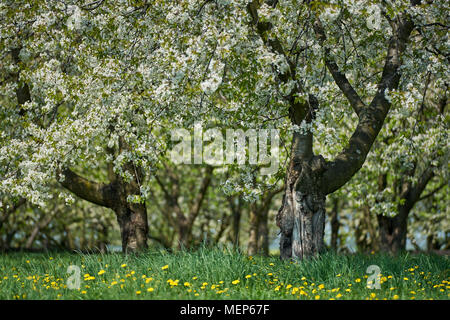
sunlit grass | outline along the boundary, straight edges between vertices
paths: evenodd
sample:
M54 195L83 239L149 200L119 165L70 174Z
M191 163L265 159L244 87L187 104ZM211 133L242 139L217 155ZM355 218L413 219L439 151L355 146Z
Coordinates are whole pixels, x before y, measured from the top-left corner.
M151 251L137 256L125 256L121 254L61 254L53 253L43 254L13 253L0 255L0 299L310 299L314 300L325 299L418 299L449 299L450 295L449 271L450 265L448 257L432 255L410 255L406 254L396 258L382 255L338 255L328 252L319 258L301 262L291 262L281 261L276 257L251 257L232 251L216 249L201 249L197 251L172 253ZM80 289L68 289L68 278L74 273L66 273L70 265L78 266L80 270ZM371 265L379 266L380 274L372 280L380 282L380 289L368 289L367 285L371 275L366 273L367 267Z

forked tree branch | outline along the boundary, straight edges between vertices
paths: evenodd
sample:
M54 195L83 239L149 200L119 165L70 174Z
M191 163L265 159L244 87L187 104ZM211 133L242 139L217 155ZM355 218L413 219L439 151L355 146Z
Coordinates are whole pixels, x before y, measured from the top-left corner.
M358 125L350 139L347 148L342 151L335 159L327 164L327 169L324 173L324 178L322 188L325 194L331 193L338 189L350 180L353 175L361 168L377 136L381 129L391 105L386 95L389 91L397 88L399 83L400 77L399 69L402 63L401 59L407 43L409 36L414 28L414 24L408 15L402 14L398 18L393 31L393 35L389 42L387 53L381 79L379 83L377 92L370 104L360 112Z
M326 35L322 24L318 16L314 24L314 29L319 41L324 48L325 58L325 63L333 78L335 82L348 100L355 113L359 116L361 112L365 105L347 78L344 73L341 72L338 66L332 57L330 52L330 48L325 46L326 39Z

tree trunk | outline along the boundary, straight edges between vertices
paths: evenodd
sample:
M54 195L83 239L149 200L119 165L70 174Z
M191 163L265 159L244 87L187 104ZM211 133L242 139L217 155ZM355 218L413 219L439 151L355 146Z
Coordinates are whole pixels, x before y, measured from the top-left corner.
M147 243L148 224L147 219L147 214L145 204L133 204L125 201L119 206L114 209L120 227L122 243L122 250L124 253L137 252L148 248Z
M258 234L259 232L258 247L258 251L262 254L266 256L270 255L269 254L269 233L268 218L269 208L267 207L262 211L261 216L259 220L259 229Z
M250 215L249 219L250 227L248 245L248 255L252 256L257 254L258 252L258 246L259 224L259 215L257 211L257 206L255 205L251 205L250 211Z
M363 208L363 215L360 220L359 224L356 228L355 235L358 252L368 252L373 250L378 252L379 248L378 242L380 241L377 236L376 229L372 222L372 218L371 214L370 207L364 204Z
M233 198L229 199L229 202L232 216L231 217L232 221L231 236L231 241L233 245L233 246L236 250L239 246L240 241L239 240L240 223L242 214L241 209L242 211L241 201L240 197L236 197L238 198ZM235 202L236 199L236 204Z
M65 245L64 245L69 251L73 251L75 247L74 240L72 236L71 232L67 226L65 226L66 237L65 238Z
M288 174L285 193L282 206L277 216L277 225L281 228L280 249L280 254L282 259L287 259L291 258L302 259L316 255L324 249L325 206L326 195L321 191L321 177L325 167L325 162L322 156L313 156L308 160L304 160L299 163L292 161Z
M238 248L240 243L239 239L240 235L239 233L240 229L241 212L240 210L236 210L233 214L232 219L233 219L232 228L232 238L233 246L234 248Z
M63 170L64 180L60 183L66 188L82 198L95 204L112 209L115 213L120 228L123 253L137 252L148 248L147 243L148 225L146 208L145 203L132 203L128 201L128 196L140 195L140 183L143 179L143 175L139 168L135 168L132 164L125 164L124 169L135 174L133 181L125 181L118 175L111 174L110 177L111 182L107 184L99 183L85 179L68 169ZM84 231L81 236L81 247L85 241Z
M98 238L99 243L98 246L101 253L106 253L107 251L107 246L108 232L108 228L106 224L101 224L99 232L99 240Z
M407 225L408 215L416 203L420 200L420 196L425 189L430 180L434 177L433 167L430 166L423 171L415 184L408 182L404 183L401 188L400 199L404 200L403 204L398 205L398 214L392 218L380 215L378 215L379 230L380 236L380 250L393 254L397 254L406 249Z
M379 227L380 243L380 247L381 251L396 255L406 249L407 222L408 212L402 211L394 217L389 217L381 215L377 216Z
M178 233L179 237L178 239L179 243L178 248L181 249L186 249L190 248L191 236L191 229L185 221L178 221Z
M332 249L332 250L337 251L338 249L338 243L339 231L340 223L338 217L338 202L339 202L338 198L334 198L336 199L333 199L333 208L331 214L331 222L330 220L331 228L331 238L330 245Z

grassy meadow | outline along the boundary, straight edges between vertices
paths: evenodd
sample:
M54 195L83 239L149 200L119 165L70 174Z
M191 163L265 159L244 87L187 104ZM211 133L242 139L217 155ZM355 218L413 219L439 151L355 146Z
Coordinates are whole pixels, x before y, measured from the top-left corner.
M34 253L0 253L0 299L66 299L70 300L89 299L292 299L340 299L364 300L369 299L415 300L430 299L448 300L450 296L450 264L448 256L418 254L414 255L406 253L396 258L379 254L365 255L337 255L333 253L326 253L317 258L301 262L280 261L277 256L265 257L253 257L227 250L205 248L192 252L185 251L170 253L163 251L151 251L136 256L117 253L104 254ZM380 272L378 278L381 289L367 289L368 281L377 277L374 271L365 272L370 265ZM79 267L79 288L69 289L78 275L75 271L67 272L70 265Z

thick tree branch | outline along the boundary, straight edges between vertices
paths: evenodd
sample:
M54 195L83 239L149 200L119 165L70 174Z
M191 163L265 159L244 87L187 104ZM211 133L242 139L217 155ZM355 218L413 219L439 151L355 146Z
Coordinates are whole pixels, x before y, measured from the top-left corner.
M412 20L404 14L398 18L393 31L393 35L390 39L382 75L376 94L369 106L361 111L358 125L350 139L348 147L336 157L334 161L328 163L324 176L322 188L324 193L328 194L334 192L351 179L351 178L362 166L372 145L381 129L391 105L385 95L388 90L392 90L397 88L399 83L400 77L399 67L401 66L401 58L406 46L410 34L414 27Z
M289 68L283 72L279 72L277 76L281 82L286 83L291 80L295 81L295 85L290 94L285 97L289 103L290 107L289 114L292 123L298 125L307 117L310 106L308 102L300 102L295 98L296 94L302 93L304 91L299 82L295 80L295 69L296 65L290 60L278 38L274 37L269 37L267 33L274 27L270 22L260 22L258 14L258 10L261 5L261 2L257 0L252 0L247 6L248 11L252 19L251 24L255 26L257 32L267 47L271 48L274 53L281 55L285 58L289 66ZM266 4L272 7L275 7L278 1L274 0L266 0Z
M418 201L421 201L428 198L432 196L437 192L447 185L449 184L446 182L444 183L443 183L439 186L434 189L427 194L421 197L420 197Z
M107 184L95 182L91 181L80 176L74 172L69 169L65 169L60 173L64 176L64 181L60 182L61 185L79 197L92 203L100 205L106 207L111 207L112 205L111 199L109 199L111 192L110 190L111 186Z
M326 35L321 22L317 16L314 26L315 33L324 49L325 53L325 63L333 78L335 82L341 90L348 100L353 109L358 116L365 105L346 77L344 73L341 72L338 66L331 56L329 47L325 46L326 39Z
M269 206L274 196L275 196L279 193L285 190L285 186L281 186L267 192L267 195L263 200L262 208L263 210Z
M407 201L410 202L411 208L415 203L419 201L420 197L420 196L425 189L427 185L430 181L435 175L433 168L434 167L428 167L421 175L418 180L416 184L412 186L407 198Z

